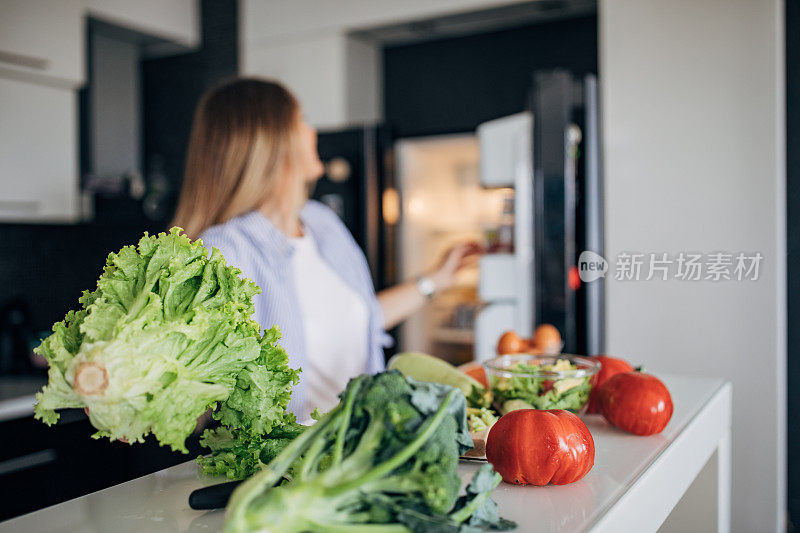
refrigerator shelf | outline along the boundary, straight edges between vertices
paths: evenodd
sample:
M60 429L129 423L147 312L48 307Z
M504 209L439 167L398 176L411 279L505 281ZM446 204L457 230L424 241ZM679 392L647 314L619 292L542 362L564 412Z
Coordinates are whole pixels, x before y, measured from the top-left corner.
M474 331L470 329L444 327L440 327L433 330L432 335L432 339L436 342L450 344L473 345L475 340Z

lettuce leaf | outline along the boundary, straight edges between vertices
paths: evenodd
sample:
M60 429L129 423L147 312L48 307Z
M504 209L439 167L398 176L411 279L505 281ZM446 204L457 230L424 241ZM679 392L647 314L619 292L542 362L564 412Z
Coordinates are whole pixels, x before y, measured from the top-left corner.
M238 377L236 385L229 396L212 416L221 422L221 427L204 431L200 443L211 451L210 456L202 456L197 459L203 473L209 476L225 476L231 479L243 479L252 475L266 464L306 428L296 423L295 415L286 411L290 398L292 385L297 384L299 372L288 367L288 357L284 350L277 344L280 334L277 326L263 333L259 358L247 364Z
M251 432L264 432L292 417L286 412L291 386L297 379L297 372L288 368L286 354L276 343L280 333L274 328L261 337L260 326L249 318L254 311L252 297L261 291L254 283L241 277L239 269L227 265L217 248L209 255L200 240L192 241L174 227L169 232L151 236L146 233L136 246L127 246L109 255L95 291L85 292L79 300L81 308L68 313L65 320L54 325L52 334L35 350L49 361L49 382L37 396L35 416L50 425L60 418L55 409L88 407L89 417L99 436L139 443L151 432L161 444L186 453L184 441L191 434L199 416L222 401L217 417L232 426Z
M270 432L273 428L295 422L295 416L285 412L291 396L291 387L299 381L299 372L288 367L288 355L277 343L281 335L277 326L265 332L260 344L260 353L258 358L246 364L243 372L238 374L236 384L231 393L214 414L214 418L227 427L236 429L253 436L259 436Z
M223 426L209 430L205 430L200 440L201 445L211 449L213 453L207 456L201 456L196 459L203 474L209 476L224 476L233 480L246 479L262 468L271 461L287 446L307 428L295 422L288 422L283 425L274 429L270 433L257 436Z

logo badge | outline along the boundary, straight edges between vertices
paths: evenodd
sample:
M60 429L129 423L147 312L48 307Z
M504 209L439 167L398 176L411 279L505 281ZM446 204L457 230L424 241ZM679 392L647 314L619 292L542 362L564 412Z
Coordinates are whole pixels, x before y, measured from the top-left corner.
M608 270L608 262L600 255L591 251L583 251L579 257L578 262L579 278L585 283L591 282L604 277Z

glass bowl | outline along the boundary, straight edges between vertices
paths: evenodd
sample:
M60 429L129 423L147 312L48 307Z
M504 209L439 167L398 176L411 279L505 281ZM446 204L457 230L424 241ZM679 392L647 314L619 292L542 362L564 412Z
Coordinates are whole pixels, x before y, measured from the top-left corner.
M541 409L565 409L577 414L584 414L593 382L593 377L600 369L600 363L591 358L567 354L551 355L529 354L516 354L502 355L483 363L488 383L493 393L496 406L504 414L513 410L526 408Z

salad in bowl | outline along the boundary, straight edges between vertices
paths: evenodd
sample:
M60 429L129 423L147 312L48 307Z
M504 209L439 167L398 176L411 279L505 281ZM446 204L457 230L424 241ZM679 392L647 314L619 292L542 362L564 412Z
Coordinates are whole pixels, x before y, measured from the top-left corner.
M564 409L580 415L585 411L592 385L592 377L600 370L600 364L590 358L573 355L536 355L535 354L516 354L502 355L484 363L488 384L493 396L494 402L502 414L519 409Z

